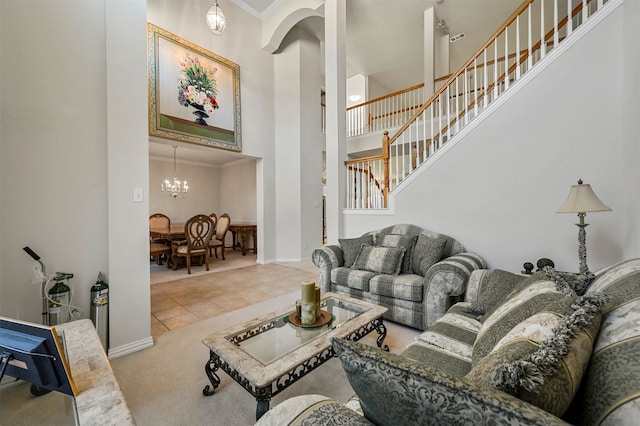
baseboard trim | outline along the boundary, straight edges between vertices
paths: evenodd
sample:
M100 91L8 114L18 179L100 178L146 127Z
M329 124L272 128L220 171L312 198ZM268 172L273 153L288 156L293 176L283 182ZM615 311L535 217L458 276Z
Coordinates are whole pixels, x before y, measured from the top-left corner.
M149 337L114 348L110 348L108 352L108 358L112 359L127 355L153 346L154 342L153 337L149 336Z

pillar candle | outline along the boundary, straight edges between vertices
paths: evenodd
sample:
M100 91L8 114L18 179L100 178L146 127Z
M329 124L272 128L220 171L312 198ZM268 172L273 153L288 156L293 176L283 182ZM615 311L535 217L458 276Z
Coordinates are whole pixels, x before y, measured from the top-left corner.
M302 285L302 302L305 303L314 303L315 301L315 282L313 281L309 281L307 282L303 282Z
M320 287L319 286L315 286L315 293L316 313L316 318L319 319L321 318L321 309L320 305L321 301Z
M301 307L301 323L306 325L316 323L316 306L314 302L309 303L305 302L302 302Z

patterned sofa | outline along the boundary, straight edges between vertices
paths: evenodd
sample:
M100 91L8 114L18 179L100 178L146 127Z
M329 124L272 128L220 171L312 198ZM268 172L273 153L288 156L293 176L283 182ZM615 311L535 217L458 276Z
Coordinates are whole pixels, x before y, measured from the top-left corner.
M262 426L280 424L421 425L463 424L540 425L574 424L583 425L636 425L640 415L640 259L631 259L606 268L598 273L593 281L584 277L555 271L550 267L531 276L522 276L499 270L474 271L469 283L466 299L450 308L445 315L407 347L400 355L390 354L373 347L345 340L334 340L334 347L358 399L346 405L319 395L304 395L288 399L267 412L256 424Z
M413 225L401 224L366 233L360 237L339 240L340 245L324 246L313 251L312 258L314 264L319 267L319 284L322 291L344 294L389 308L385 318L423 331L444 314L449 307L464 295L467 282L472 271L486 267L485 261L477 254L465 252L464 247L454 238Z

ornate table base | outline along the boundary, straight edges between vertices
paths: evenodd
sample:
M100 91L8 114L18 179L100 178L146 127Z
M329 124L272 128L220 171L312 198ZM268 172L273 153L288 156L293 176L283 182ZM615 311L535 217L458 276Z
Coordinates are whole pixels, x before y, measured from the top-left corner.
M257 403L256 414L256 421L269 409L271 398L280 392L335 356L334 348L330 346L292 369L284 373L275 381L263 387L257 387L253 385L237 370L212 350L210 350L210 357L205 366L205 372L211 384L205 386L202 392L206 396L212 396L222 381L216 372L220 369L224 371L247 391L256 398ZM389 352L388 346L383 344L387 331L382 318L377 318L349 334L346 338L355 341L359 340L374 330L379 334L376 340L377 346Z

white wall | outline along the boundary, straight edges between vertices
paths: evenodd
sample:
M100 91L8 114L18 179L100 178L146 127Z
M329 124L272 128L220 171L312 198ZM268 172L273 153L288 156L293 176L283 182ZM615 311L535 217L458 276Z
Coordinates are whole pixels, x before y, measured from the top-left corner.
M625 258L640 257L640 196L640 169L637 164L640 157L640 122L638 118L640 114L640 79L638 79L638 68L640 64L640 49L638 49L637 42L640 38L640 1L627 1L624 5L623 32L623 39L622 43L624 55L623 68L623 86L627 95L622 102L620 110L623 116L623 127L624 149L623 158L624 180L624 193L626 202L625 221L626 227L624 243Z
M623 9L619 8L506 102L447 152L395 198L395 215L345 215L346 236L352 236L393 223L412 223L456 237L469 249L484 256L491 266L519 272L524 262L549 256L562 270L578 270L576 216L554 213L566 198L570 187L581 177L613 211L587 214L587 242L589 267L592 271L632 254L625 242L628 229L637 229L638 216L630 217L630 211L637 211L637 197L625 196L627 170L636 167L637 157L623 161L624 148L637 152L637 133L628 142L622 130L622 114L620 108L628 92L623 90L623 51L610 46L621 46ZM637 185L637 170L633 174Z
M219 193L219 207L215 211L219 216L224 213L228 213L233 222L256 222L257 218L256 169L256 161L251 159L246 159L229 163L220 168Z
M260 29L258 21L229 2L224 9L230 22L222 37L211 36L203 18L211 2L202 0L179 1L131 0L118 2L99 0L18 1L2 0L0 20L0 87L1 97L0 121L0 315L36 322L41 322L39 285L31 283L33 262L21 249L28 245L41 255L49 271L74 272L75 302L81 309L83 319L89 316L89 290L100 270L105 273L110 286L111 354L120 355L151 344L149 317L148 217L149 213L149 170L147 121L147 72L146 19L240 65L243 154L261 158L260 176L255 176L268 203L271 194L261 186L273 183L273 59L259 47ZM261 232L274 233L272 212L258 213ZM146 197L142 203L133 203L133 188L143 188ZM273 246L265 245L270 257L275 257Z
M177 162L177 174L179 179L188 181L189 191L186 197L180 198L174 198L161 193L161 184L165 179L173 179L173 159L163 159L155 157L150 159L149 164L149 213L162 213L170 217L172 223L184 223L191 217L197 214L206 214L215 213L219 215L223 206L220 197L220 167L193 164L188 162ZM255 179L252 186L255 194Z
M0 27L2 75L0 85L2 92L0 154L2 188L0 192L1 278L0 314L33 322L41 322L39 284L31 283L33 262L21 249L28 245L40 255L49 272L62 271L75 273L71 283L75 289L74 301L85 319L89 314L89 289L100 271L104 272L110 287L111 347L132 344L149 344L149 286L147 233L144 229L148 212L148 202L132 203L132 188L146 188L148 184L146 113L146 58L145 1L118 2L61 0L57 1L3 1Z
M231 180L225 180L226 172L221 172L221 185L226 181L239 185L238 179L246 179L253 191L261 197L262 202L256 204L254 216L257 220L259 245L265 243L264 247L259 248L258 261L275 258L275 246L272 242L275 235L275 218L272 199L275 175L274 142L274 121L273 56L260 48L261 27L259 21L230 2L221 5L227 18L227 27L221 36L212 35L205 24L204 17L212 3L208 0L147 0L147 15L148 21L193 43L238 64L240 68L240 81L242 140L242 154L260 160L259 174L249 175L236 174ZM226 207L223 203L220 209L234 210L238 216L249 215L231 204Z
M150 294L148 260L148 195L140 202L133 202L133 188L143 189L148 194L148 161L146 84L147 78L146 61L143 55L146 51L146 44L141 38L146 35L145 21L145 0L130 0L125 2L105 1L106 23L106 55L102 58L96 58L96 65L106 66L107 127L106 132L107 143L108 215L108 242L110 299L109 304L110 349L108 354L116 356L147 347L154 343L150 335ZM91 34L75 34L81 44L91 38ZM96 226L91 217L87 216L81 220L91 226ZM79 263L83 263L84 254L74 260ZM65 44L55 46L64 52ZM83 160L81 156L75 160L76 165ZM84 115L91 116L93 112L89 109ZM78 2L71 2L72 7Z
M279 231L276 236L276 249L279 261L296 261L310 257L311 251L322 243L322 145L321 130L318 119L320 115L320 91L317 83L320 79L320 67L321 55L319 41L302 30L295 27L285 39L274 59L276 74L275 82L276 98L275 106L276 116L276 228Z
M64 271L76 274L71 283L77 288L75 301L86 309L88 305L88 287L99 271L108 269L107 246L106 92L104 59L105 53L105 12L103 2L6 2L2 3L2 21L0 25L2 44L2 110L0 158L2 176L0 229L2 252L0 314L35 322L41 322L39 285L31 283L33 261L21 249L28 245L39 254L49 271ZM91 34L82 41L78 33ZM77 23L76 15L85 17ZM85 59L76 63L75 56Z

